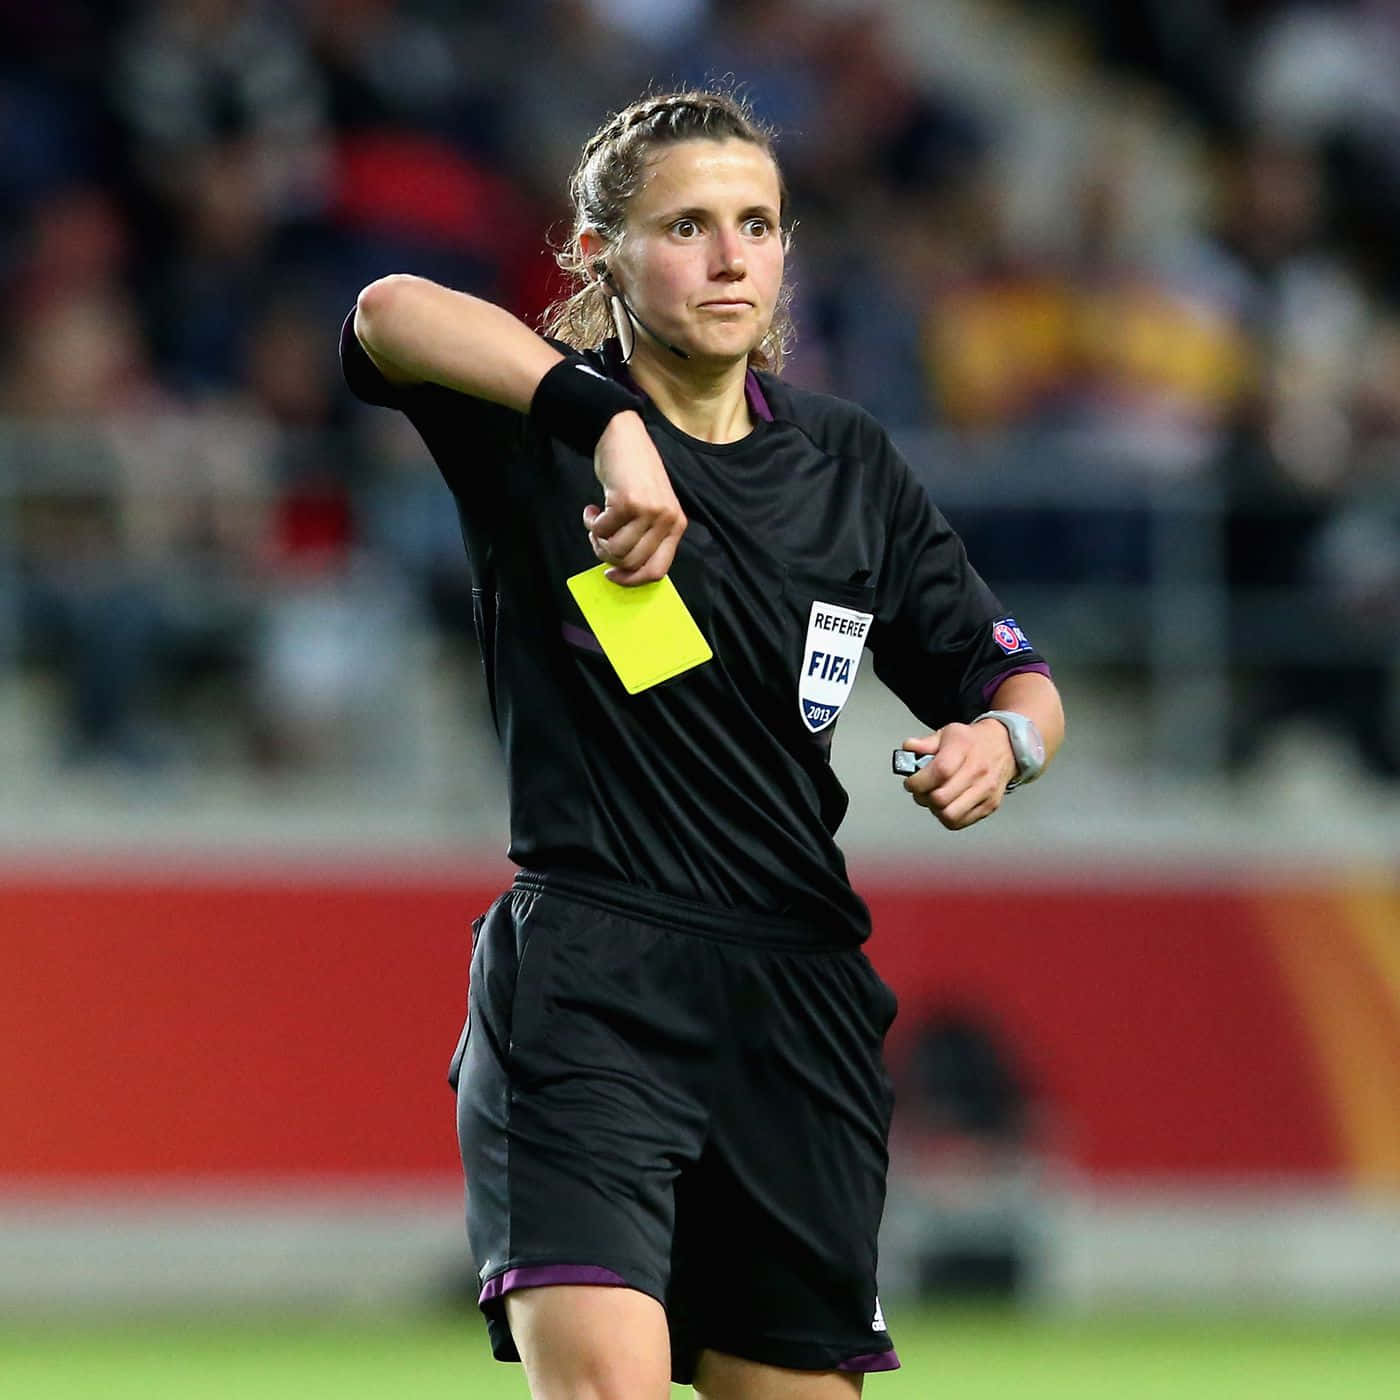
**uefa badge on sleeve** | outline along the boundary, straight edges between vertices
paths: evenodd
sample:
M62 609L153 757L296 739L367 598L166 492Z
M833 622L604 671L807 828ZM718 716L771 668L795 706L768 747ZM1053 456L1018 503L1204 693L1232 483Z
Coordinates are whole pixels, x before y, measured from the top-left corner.
M811 609L799 682L799 706L804 726L814 734L826 728L837 718L853 687L867 635L874 615L814 600Z
M1008 655L1031 650L1032 646L1027 636L1013 617L1004 617L993 622L992 631L993 639L1001 651Z

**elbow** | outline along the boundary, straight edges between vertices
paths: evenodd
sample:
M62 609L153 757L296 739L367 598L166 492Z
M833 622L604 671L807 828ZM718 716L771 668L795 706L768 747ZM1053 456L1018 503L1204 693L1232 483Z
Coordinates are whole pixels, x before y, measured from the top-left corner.
M409 274L395 273L376 280L362 289L356 300L354 329L362 344L373 348L395 319L409 289L419 279Z

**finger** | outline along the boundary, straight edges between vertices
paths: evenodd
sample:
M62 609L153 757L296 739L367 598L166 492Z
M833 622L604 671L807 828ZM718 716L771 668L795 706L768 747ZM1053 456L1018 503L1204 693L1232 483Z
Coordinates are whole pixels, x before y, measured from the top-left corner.
M951 830L958 829L959 817L950 817L944 807L937 802L930 793L916 794L912 795L915 803L929 811L942 825Z
M615 574L607 575L611 580L632 583L656 581L665 575L674 559L681 538L687 525L684 519L668 524L664 518L656 518L652 526L633 548L615 559ZM614 536L611 545L615 551L620 536Z
M903 751L929 757L932 761L925 763L903 782L904 789L912 794L928 793L940 779L940 775L936 770L936 757L943 743L943 731L935 731L927 736L906 738L900 747Z
M607 556L621 567L633 568L641 564L665 537L666 529L657 519L639 516L622 523L610 532L598 528L597 521L590 532L591 536L604 546Z
M905 786L921 804L940 814L973 787L974 779L972 772L959 766L951 774L940 772L940 760L936 758L921 770L905 780Z
M629 586L658 581L667 573L674 558L678 541L672 536L667 536L657 546L645 563L636 569L613 568L604 575L611 581Z
M592 530L598 518L603 512L603 508L595 503L589 503L583 509L583 523L587 529Z
M629 571L634 570L645 564L665 537L664 531L654 524L649 529L638 521L620 530L606 542L617 568Z
M938 752L942 739L941 729L921 738L910 737L906 739L901 746L903 750L922 755L932 755Z
M944 763L940 758L936 757L904 780L905 789L911 793L927 795L931 798L938 796L940 791L948 789L948 784L955 778L958 764L952 762Z
M595 506L585 507L585 522L592 533L603 539L608 539L629 522L637 518L639 512L633 507L626 507L613 503L600 510ZM596 512L590 520L587 511L591 508Z
M602 563L611 565L615 562L608 542L599 538L590 532L589 537L590 546L596 558Z
M979 784L968 789L942 807L939 819L950 829L962 829L975 823L996 810L1000 804L1000 795L993 790L989 791Z
M934 805L941 811L948 811L955 803L964 802L971 793L974 801L987 794L987 786L978 782L979 775L969 767L959 764L951 773L938 775L931 787L931 795ZM936 761L928 767L932 770L937 770L939 765Z
M978 799L992 799L998 803L1004 790L1002 773L988 761L985 753L970 743L948 743L925 771L934 774L931 784L934 801L945 810L966 794L975 794Z
M640 568L660 550L665 546L665 555L661 565L663 574L670 565L685 529L685 522L679 525L669 524L664 517L652 519L651 526L632 548L617 556L617 567L629 570ZM612 537L613 552L619 552L619 542L623 531Z
M949 817L945 814L940 815L940 820L946 829L953 831L964 830L992 815L997 809L998 804L987 802L979 804L963 815L956 817Z
M966 747L961 745L944 745L927 768L934 790L960 782L965 785L970 781L971 775L968 768L968 755Z
M945 811L963 795L961 788L955 784L945 784L936 788L930 782L920 789L910 788L911 794L916 802L939 815L941 819ZM926 777L927 770L914 777ZM906 788L914 780L909 778L906 782Z
M932 772L932 763L903 779L903 785L905 789L916 797L930 797L935 783L935 776Z

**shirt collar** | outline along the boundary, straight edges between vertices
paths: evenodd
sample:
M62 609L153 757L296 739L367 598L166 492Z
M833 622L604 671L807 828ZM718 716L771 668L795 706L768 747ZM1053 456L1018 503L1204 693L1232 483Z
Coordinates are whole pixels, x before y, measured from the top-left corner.
M644 398L649 398L633 377L621 357L619 342L613 337L604 342L602 350L605 365L611 376L633 392ZM751 414L759 421L774 422L774 416L761 384L754 370L749 367L745 377L745 396Z

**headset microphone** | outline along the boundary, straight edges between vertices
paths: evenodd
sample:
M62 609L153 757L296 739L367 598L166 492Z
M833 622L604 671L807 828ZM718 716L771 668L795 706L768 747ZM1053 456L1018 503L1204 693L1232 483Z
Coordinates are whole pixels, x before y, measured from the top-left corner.
M622 307L627 317L650 336L654 340L676 356L684 360L690 360L690 354L663 338L638 315L621 293L609 270L601 271L600 280L608 286L613 301ZM632 345L624 343L634 338L622 335L623 328L620 317L615 314L614 319L618 322L619 340L623 350L623 362L631 359Z

